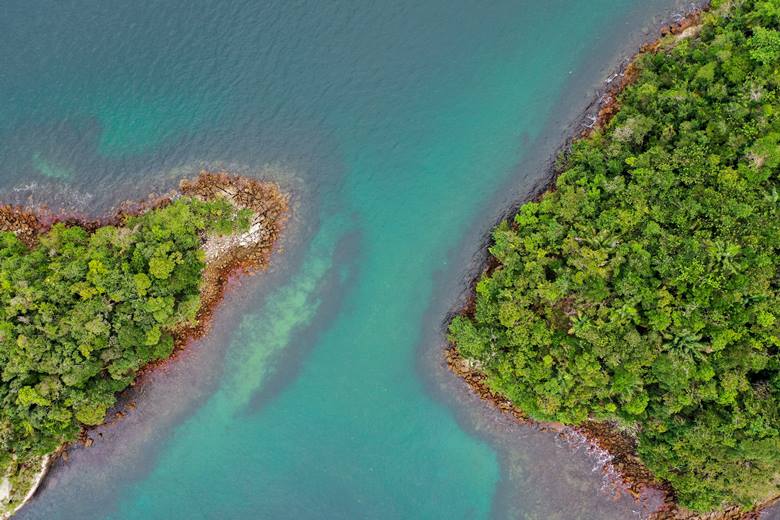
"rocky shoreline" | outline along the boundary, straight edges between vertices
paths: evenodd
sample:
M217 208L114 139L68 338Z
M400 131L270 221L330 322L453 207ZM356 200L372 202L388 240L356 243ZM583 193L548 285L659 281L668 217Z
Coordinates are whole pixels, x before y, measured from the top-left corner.
M752 511L744 511L737 507L730 507L721 511L704 514L696 513L682 509L677 505L671 488L663 482L657 480L653 475L642 463L636 453L636 440L609 423L590 421L576 427L571 427L558 423L534 421L507 398L494 392L488 387L485 374L467 360L460 356L454 346L449 346L444 352L446 365L451 372L464 380L471 390L484 400L489 402L501 413L509 414L520 423L537 427L542 430L565 437L569 436L571 431L582 436L591 447L609 456L603 466L604 473L618 476L615 484L620 491L627 492L637 501L648 502L648 497L653 494L659 494L663 497L659 506L649 513L648 520L759 520L760 511L778 502L778 498L767 501Z
M604 472L618 476L617 487L643 502L649 495L661 493L662 503L649 514L649 520L758 520L761 511L780 501L780 497L770 498L751 511L745 511L735 506L716 512L701 514L686 510L677 504L673 491L666 483L659 481L641 461L637 454L635 437L618 429L615 424L593 421L571 428L559 423L541 423L530 418L507 398L494 392L488 387L485 374L476 366L460 356L453 344L444 350L445 362L450 371L464 380L473 392L496 407L499 411L513 416L517 421L565 436L567 431L573 431L580 435L595 449L606 454L608 458L604 465ZM620 109L618 98L623 89L635 81L638 75L637 60L644 54L666 50L681 40L698 34L702 14L709 9L708 5L695 10L671 24L663 26L660 30L660 37L644 45L626 65L607 79L607 86L599 97L589 108L597 110L597 116L588 119L589 123L562 148L567 151L574 140L588 137L594 130L604 127ZM470 289L470 298L459 314L473 315L475 302L474 295L476 284L482 274L489 274L499 266L495 258L488 254L482 269L472 282ZM529 199L538 201L544 193L555 189L555 183L560 170L552 166L549 178ZM512 209L519 209L520 203Z
M43 209L37 211L21 207L5 205L0 206L0 231L12 231L27 245L34 244L38 236L60 222L93 230L106 225L121 225L127 217L165 206L180 196L188 196L208 200L220 197L228 200L240 209L249 209L252 213L250 228L246 233L224 237L204 237L203 246L206 258L206 265L202 273L201 300L195 323L181 327L173 332L175 349L171 356L159 362L149 364L137 373L134 385L147 373L168 362L189 343L207 333L215 310L223 298L229 281L238 275L267 269L275 245L282 231L289 212L288 196L274 183L231 175L225 172L203 172L192 180L182 180L177 190L142 202L123 202L114 214L102 219L88 219L66 214L55 214ZM60 455L67 457L67 444L41 459L41 470L35 474L23 500L0 516L2 520L9 518L34 496L53 461ZM92 444L88 428L83 428L79 441L87 447ZM119 411L106 421L121 417L123 412Z

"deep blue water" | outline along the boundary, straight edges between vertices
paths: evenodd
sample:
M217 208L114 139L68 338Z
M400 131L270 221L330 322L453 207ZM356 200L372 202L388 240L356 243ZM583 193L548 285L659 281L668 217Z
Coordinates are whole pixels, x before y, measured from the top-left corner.
M619 519L635 517L639 506L626 497L613 497L594 457L546 433L512 423L478 400L442 366L444 318L459 302L480 260L484 234L508 206L528 195L547 176L547 164L610 71L682 3L678 0L314 1L63 1L7 0L0 5L0 192L7 202L43 203L97 214L124 199L142 197L208 167L275 180L292 194L293 216L271 270L233 287L210 336L196 343L165 370L148 378L126 398L136 404L122 421L93 433L95 446L71 450L69 460L58 462L37 498L18 515L23 519L137 518L402 519Z

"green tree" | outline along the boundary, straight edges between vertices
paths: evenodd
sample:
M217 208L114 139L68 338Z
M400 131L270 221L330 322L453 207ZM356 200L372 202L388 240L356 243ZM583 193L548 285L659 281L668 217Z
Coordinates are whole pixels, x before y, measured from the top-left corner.
M606 127L577 142L562 161L556 189L523 206L513 220L496 228L490 251L500 265L477 283L474 315L456 317L450 325L450 337L462 356L479 363L493 389L507 396L534 418L576 424L589 419L616 421L638 431L638 453L648 468L671 484L683 506L705 512L731 503L748 507L779 492L777 476L780 472L780 321L775 318L780 304L780 75L780 4L773 0L715 1L696 38L663 41L658 52L642 54L637 63L638 79L619 95L619 111Z

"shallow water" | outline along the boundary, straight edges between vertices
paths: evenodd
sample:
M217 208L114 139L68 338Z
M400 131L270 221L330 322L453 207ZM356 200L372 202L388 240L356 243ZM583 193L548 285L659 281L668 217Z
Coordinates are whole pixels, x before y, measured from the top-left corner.
M506 208L529 194L545 177L547 163L607 76L667 16L690 3L677 0L497 1L266 1L158 2L5 0L0 6L0 191L5 200L99 212L122 200L162 190L202 168L221 168L278 181L293 194L294 216L270 272L234 285L209 334L125 396L126 417L93 433L93 447L73 449L68 461L58 461L38 496L18 516L25 519L247 518L618 519L637 517L640 506L605 484L597 458L546 433L515 424L472 396L441 364L442 322L459 300L481 257L481 238Z

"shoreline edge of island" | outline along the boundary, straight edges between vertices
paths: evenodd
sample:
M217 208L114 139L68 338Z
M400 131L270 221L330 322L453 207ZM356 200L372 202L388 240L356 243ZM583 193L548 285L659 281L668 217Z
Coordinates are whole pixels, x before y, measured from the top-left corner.
M602 472L610 475L611 485L619 492L628 492L638 503L648 500L650 494L661 495L660 503L649 513L648 520L758 520L762 511L780 502L780 496L773 497L757 505L754 509L747 511L735 506L709 513L696 513L680 507L670 486L656 478L637 456L636 440L609 423L590 420L578 426L569 426L559 423L535 421L507 398L491 390L486 383L486 375L460 354L452 342L448 341L443 351L443 360L448 370L462 380L477 397L489 403L501 414L508 414L519 423L539 428L570 440L575 436L582 438L589 449L606 456L602 464ZM568 137L557 150L554 157L567 154L575 142L589 137L594 130L605 127L620 109L618 95L637 80L636 64L643 55L672 47L680 41L697 35L701 27L701 16L710 9L710 1L705 1L683 15L676 15L672 22L667 21L658 28L658 36L640 45L636 52L605 79L605 86L598 91L595 98L581 115L571 123ZM458 315L474 315L476 301L475 294L476 285L480 278L493 272L499 265L495 257L487 253L482 264L468 285L466 304L449 314L446 319L446 326ZM512 217L526 202L537 201L546 193L555 190L557 179L561 171L555 160L551 160L543 180L523 199L513 203L501 220ZM483 242L486 249L492 242L492 226ZM595 108L597 115L595 119L586 115Z
M181 180L178 188L160 196L152 196L146 201L123 201L111 216L98 219L89 219L64 213L60 214L52 213L47 210L0 204L0 230L14 232L20 240L28 245L34 244L38 236L48 231L54 224L63 223L69 226L79 226L91 232L103 226L122 224L126 218L141 215L149 211L167 206L179 197L188 196L208 201L223 197L238 209L249 209L252 214L250 226L245 233L204 238L201 245L206 259L201 281L200 304L194 323L184 325L173 331L174 347L171 355L159 361L148 363L137 372L133 382L124 392L130 391L144 376L171 361L189 344L208 333L214 313L225 295L229 282L237 276L266 270L289 215L289 196L275 183L227 173L202 171L196 178ZM77 440L60 445L55 451L38 459L41 468L33 474L24 498L15 504L7 503L10 508L0 514L0 520L8 520L32 499L44 481L53 463L58 457L65 456L69 445L79 443L89 447L91 440L87 434L92 427L84 426ZM113 418L107 417L99 426L112 422ZM13 489L7 484L7 501ZM113 417L123 416L120 410Z

